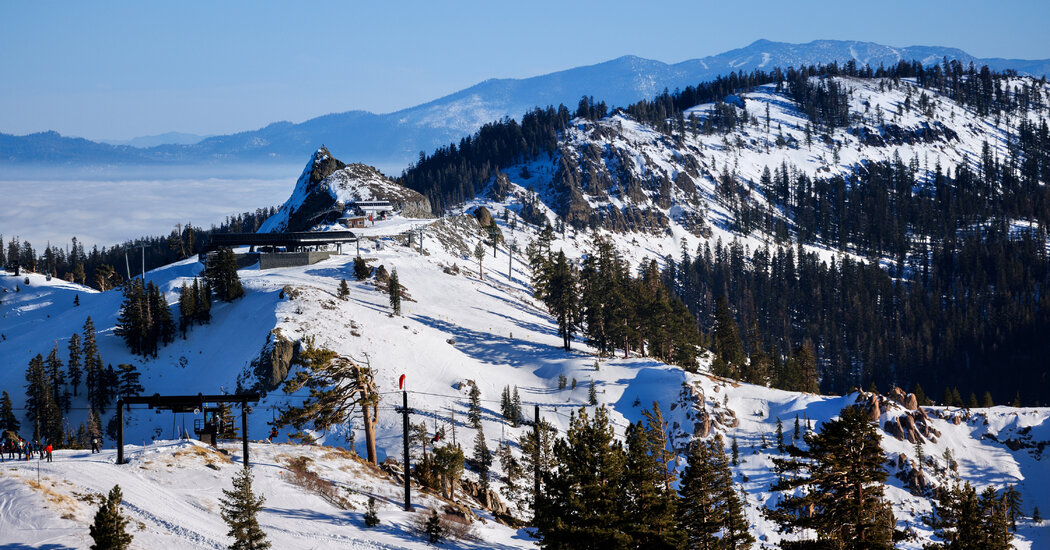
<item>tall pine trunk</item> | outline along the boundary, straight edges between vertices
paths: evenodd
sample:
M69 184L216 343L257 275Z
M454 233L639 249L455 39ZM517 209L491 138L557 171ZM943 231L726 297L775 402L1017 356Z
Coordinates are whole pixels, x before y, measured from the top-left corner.
M371 406L366 402L368 395L365 390L362 401L364 402L362 407L363 415L367 457L368 463L377 464L377 458L375 437Z

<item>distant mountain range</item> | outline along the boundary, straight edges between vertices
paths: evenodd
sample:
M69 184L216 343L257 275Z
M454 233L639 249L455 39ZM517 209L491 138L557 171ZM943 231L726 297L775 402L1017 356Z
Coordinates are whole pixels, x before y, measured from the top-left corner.
M116 143L103 143L46 132L20 136L0 133L0 164L32 163L90 165L162 163L190 164L232 161L298 163L323 144L341 157L396 172L418 157L420 151L427 152L471 134L485 123L506 117L517 117L534 107L563 103L573 109L582 95L591 95L614 106L624 106L667 89L683 88L733 72L855 60L861 65L890 65L902 60L918 60L929 66L946 58L999 70L1013 69L1022 74L1041 76L1050 73L1050 60L978 58L956 48L930 46L892 47L868 42L819 40L800 45L760 40L745 47L710 56L672 64L631 56L524 79L492 79L427 103L386 114L355 111L329 114L298 123L276 122L256 130L204 138L184 134L170 133Z
M204 136L195 134L179 132L167 132L161 134L146 136L141 136L126 140L99 140L100 142L112 145L126 145L139 148L147 148L162 145L192 145L198 143L210 136Z

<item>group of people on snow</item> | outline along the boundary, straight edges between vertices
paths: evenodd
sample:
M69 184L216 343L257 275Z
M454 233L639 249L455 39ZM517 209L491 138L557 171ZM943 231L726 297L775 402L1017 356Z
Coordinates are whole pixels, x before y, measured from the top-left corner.
M38 442L26 441L22 438L18 436L17 440L13 438L4 438L0 444L0 462L5 462L5 454L7 460L13 460L17 457L18 460L30 460L36 454L40 460L46 459L48 463L53 461L53 445L49 442L45 444ZM94 436L91 440L91 450L92 454L100 452L102 442L100 438Z

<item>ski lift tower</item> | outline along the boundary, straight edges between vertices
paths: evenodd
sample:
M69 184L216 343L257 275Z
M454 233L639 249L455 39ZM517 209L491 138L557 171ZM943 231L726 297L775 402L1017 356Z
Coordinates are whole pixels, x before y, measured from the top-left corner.
M131 405L147 405L149 409L169 410L175 413L205 413L204 420L195 431L201 437L209 437L211 444L215 445L218 432L217 418L220 408L216 406L207 406L225 403L237 403L241 404L242 420L241 433L244 467L249 466L248 430L247 418L250 411L248 404L258 402L260 398L258 393L233 395L197 395L163 396L156 394L149 396L133 396L117 399L117 464L124 464L124 410ZM209 412L212 416L211 422L207 421ZM195 429L199 426L195 423Z

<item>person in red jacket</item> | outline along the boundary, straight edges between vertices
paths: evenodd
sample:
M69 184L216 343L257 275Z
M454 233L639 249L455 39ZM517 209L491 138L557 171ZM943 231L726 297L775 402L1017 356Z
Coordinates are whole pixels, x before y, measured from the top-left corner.
M53 448L52 446L49 442L45 449L47 462L52 462L52 456Z

